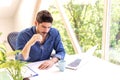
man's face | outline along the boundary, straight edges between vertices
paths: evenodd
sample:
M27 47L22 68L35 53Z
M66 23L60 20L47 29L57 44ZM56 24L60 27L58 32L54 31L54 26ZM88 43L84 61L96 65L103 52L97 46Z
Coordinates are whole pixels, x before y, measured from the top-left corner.
M50 22L43 22L41 23L37 23L36 25L36 29L37 33L38 33L44 36L45 35L48 33L52 25Z

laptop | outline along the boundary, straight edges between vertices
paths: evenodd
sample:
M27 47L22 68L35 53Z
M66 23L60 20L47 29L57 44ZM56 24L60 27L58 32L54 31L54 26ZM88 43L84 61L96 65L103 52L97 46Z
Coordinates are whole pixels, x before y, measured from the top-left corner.
M82 64L86 63L85 57L86 58L88 59L88 57L92 56L97 47L97 46L98 45L94 46L86 51L84 54L87 54L82 58L79 57L81 55L77 55L78 57L72 60L72 61L67 64L66 67L68 69L77 70L81 62L82 62Z

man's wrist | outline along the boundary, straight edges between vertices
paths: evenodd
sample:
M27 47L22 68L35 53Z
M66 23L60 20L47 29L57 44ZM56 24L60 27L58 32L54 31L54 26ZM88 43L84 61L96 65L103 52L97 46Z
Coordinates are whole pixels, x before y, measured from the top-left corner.
M60 60L56 57L53 57L51 60L55 63L56 63Z

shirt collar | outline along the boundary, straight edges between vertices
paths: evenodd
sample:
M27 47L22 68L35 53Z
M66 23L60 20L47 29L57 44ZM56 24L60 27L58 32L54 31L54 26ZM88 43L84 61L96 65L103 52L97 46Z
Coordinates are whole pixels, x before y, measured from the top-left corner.
M34 34L36 34L36 27L34 25L32 28Z
M36 34L37 33L36 30L36 26L33 26L32 30L33 28L33 33ZM48 33L48 35L51 35L52 28L51 27Z

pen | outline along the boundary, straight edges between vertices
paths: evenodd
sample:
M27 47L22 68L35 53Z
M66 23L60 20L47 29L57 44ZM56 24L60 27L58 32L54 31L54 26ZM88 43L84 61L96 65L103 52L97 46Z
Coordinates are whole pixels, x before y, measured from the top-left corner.
M32 73L30 77L33 77L38 76L38 73L37 73L28 66L26 66L28 69L35 73L34 76Z

